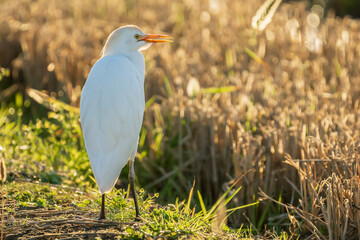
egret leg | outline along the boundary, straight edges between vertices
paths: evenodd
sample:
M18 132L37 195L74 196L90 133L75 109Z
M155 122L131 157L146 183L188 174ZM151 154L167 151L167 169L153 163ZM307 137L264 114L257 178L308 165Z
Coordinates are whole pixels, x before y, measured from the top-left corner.
M102 198L101 209L99 220L101 220L106 219L105 214L105 194L102 194Z
M129 167L130 169L129 174L129 178L130 186L134 201L135 208L136 212L136 216L135 220L140 220L139 208L138 206L137 197L135 189L134 181L135 177L134 166L134 158L131 158L130 160Z

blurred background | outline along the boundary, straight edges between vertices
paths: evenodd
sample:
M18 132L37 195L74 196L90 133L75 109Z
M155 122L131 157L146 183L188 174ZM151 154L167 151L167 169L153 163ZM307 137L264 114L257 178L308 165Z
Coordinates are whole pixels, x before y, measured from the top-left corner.
M147 102L136 165L137 185L150 193L159 192L161 202L174 201L177 197L186 198L194 180L206 203L211 205L236 179L241 178L238 186L243 188L231 204L241 205L264 199L257 207L240 211L229 218L231 226L240 226L246 217L260 229L265 225L279 227L292 225L296 219L311 219L303 224L312 229L311 222L326 229L347 214L351 217L351 228L338 227L340 235L344 230L350 236L359 228L360 216L355 212L349 212L349 204L360 204L360 199L354 197L359 188L358 181L350 180L359 173L354 166L356 149L359 145L360 49L360 24L356 18L360 16L360 0L270 1L236 1L224 0L179 1L111 0L98 1L62 0L3 0L0 4L0 59L1 73L0 86L2 142L4 148L13 150L4 152L11 178L24 177L57 183L61 182L83 187L95 187L81 136L78 111L81 90L92 65L96 62L109 33L121 25L136 24L146 33L162 33L171 35L175 41L171 44L154 45L144 53L146 61L145 91ZM300 208L290 212L259 194L259 189L276 200ZM117 187L127 185L127 169L123 170ZM333 218L324 219L324 211L341 211ZM329 195L338 196L340 200L326 200ZM30 136L40 136L42 140L32 141ZM320 217L321 221L309 215Z

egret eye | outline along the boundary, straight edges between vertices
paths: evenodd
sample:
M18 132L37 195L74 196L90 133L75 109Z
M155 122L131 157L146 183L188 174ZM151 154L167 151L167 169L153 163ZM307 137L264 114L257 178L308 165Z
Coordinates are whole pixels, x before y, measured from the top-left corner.
M137 41L140 37L140 35L139 34L135 34L134 37Z

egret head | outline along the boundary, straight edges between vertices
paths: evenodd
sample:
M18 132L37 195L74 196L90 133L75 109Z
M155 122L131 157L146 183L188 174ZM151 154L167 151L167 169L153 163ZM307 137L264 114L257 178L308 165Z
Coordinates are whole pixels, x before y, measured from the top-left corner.
M151 46L152 43L161 42L171 42L172 38L166 35L152 34L145 34L141 29L134 25L128 25L119 28L113 31L109 36L106 42L102 51L102 56L125 53L127 52L140 51L144 50Z

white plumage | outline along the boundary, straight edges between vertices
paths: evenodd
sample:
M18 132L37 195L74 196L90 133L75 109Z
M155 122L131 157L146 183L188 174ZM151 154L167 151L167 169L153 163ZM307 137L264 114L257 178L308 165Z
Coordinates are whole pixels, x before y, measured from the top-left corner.
M81 101L81 121L84 134L85 144L89 158L99 190L102 194L110 191L113 187L118 177L121 170L127 163L130 157L135 155L137 148L137 142L142 122L145 103L144 100L144 89L143 85L144 77L144 68L137 67L130 59L122 55L110 55L102 58L96 63L90 72L88 79L83 90Z
M145 35L137 26L126 26L117 29L110 34L102 51L102 57L95 63L90 72L88 78L82 91L80 107L80 117L86 148L93 172L100 192L103 196L104 202L104 194L111 191L122 169L130 159L131 163L129 176L133 181L134 176L133 161L137 150L138 138L142 123L145 105L144 90L144 83L145 65L144 58L140 50L144 50L150 46L152 42L167 42L171 41L169 36L163 35ZM99 218L105 218L104 212ZM133 200L137 201L135 195Z

